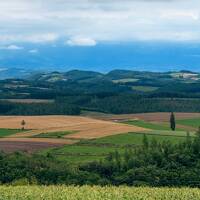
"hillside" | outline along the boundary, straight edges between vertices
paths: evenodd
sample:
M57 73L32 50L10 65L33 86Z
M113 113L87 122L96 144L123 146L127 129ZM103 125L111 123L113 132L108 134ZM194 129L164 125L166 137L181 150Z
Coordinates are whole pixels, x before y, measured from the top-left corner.
M200 74L188 71L172 72L148 72L121 70L115 70L108 73L104 74L98 72L73 70L74 71L64 72L35 73L25 79L6 79L0 81L0 114L5 115L40 115L57 114L78 115L85 110L102 112L107 113L122 114L148 112L168 112L172 111L181 112L200 112Z

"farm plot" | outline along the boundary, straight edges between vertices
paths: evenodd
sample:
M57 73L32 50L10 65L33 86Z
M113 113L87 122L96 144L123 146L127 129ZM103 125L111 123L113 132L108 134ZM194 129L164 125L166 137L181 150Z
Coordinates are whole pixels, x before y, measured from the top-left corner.
M166 188L137 187L133 187L119 186L121 187L107 186L103 187L97 186L81 186L83 187L73 186L0 186L1 193L0 194L0 199L7 200L35 200L48 199L59 200L63 199L70 200L81 200L79 199L89 200L93 199L94 200L125 200L123 199L130 200L163 200L165 199L170 200L189 200L187 199L196 200L200 200L200 189L194 188L170 188L164 187Z
M130 121L126 121L123 123L127 124L141 127L150 129L155 130L170 130L169 124L160 123L156 123L148 122L141 120L128 120Z
M147 133L128 133L109 136L101 138L94 139L88 140L83 140L75 144L70 145L66 145L62 147L48 149L40 152L38 152L44 155L53 155L56 159L73 163L82 163L89 162L97 160L104 159L109 153L117 151L120 153L124 153L126 149L134 148L143 144L143 139L145 134L149 141L151 141L154 139L159 142L165 142L169 141L175 144L186 141L186 133L178 131L176 132L166 131L148 131ZM192 137L195 136L191 134Z
M195 118L191 119L186 119L178 120L177 123L181 125L193 127L197 129L199 126L200 128L200 118Z
M8 153L14 152L17 151L24 151L30 153L41 150L47 148L59 147L63 145L64 144L55 143L41 142L31 142L15 141L0 141L0 150L5 152Z
M25 128L30 130L28 131L19 132L15 134L8 134L7 137L0 139L0 149L4 150L4 149L8 150L12 141L13 146L12 151L17 150L26 150L28 149L24 146L28 145L33 146L38 143L46 143L43 148L45 148L54 144L64 145L69 144L73 144L77 142L81 139L90 139L97 138L129 132L139 132L146 131L148 130L140 127L131 126L124 124L115 123L106 121L93 119L84 117L68 116L6 116L0 118L0 119L0 128L11 128L15 129L21 127L21 121L24 120L25 122ZM6 146L6 141L8 144L8 149ZM24 145L25 141L26 145Z
M132 144L133 148L135 145L141 145L143 142L144 134L140 133L129 133L125 134L121 134L114 136L110 136L93 140L89 141L92 144L107 144L118 145L122 147L130 147ZM163 134L158 134L151 132L153 133L147 133L145 134L146 136L149 140L150 141L154 139L156 139L158 142L169 141L173 143L178 143L184 141L185 141L186 134L181 136L177 135Z
M25 120L26 124L26 129L32 129L30 131L19 133L11 137L31 137L43 133L59 132L68 131L76 131L76 133L70 134L66 136L67 138L82 139L89 139L102 137L112 135L129 132L141 132L147 129L135 126L130 126L125 124L121 124L107 121L93 119L84 117L68 116L25 116L27 117L22 116L16 117L11 116L9 117L0 117L0 128L19 128L21 120Z
M66 161L72 163L80 164L81 163L85 163L97 160L103 159L111 152L115 152L116 150L120 152L122 152L125 150L122 148L120 148L108 145L99 145L99 146L95 144L84 144L77 143L79 144L70 145L66 145L62 147L52 148L41 151L39 154L46 155L50 155L56 157L54 158L60 161Z
M7 137L15 134L21 132L21 130L19 129L0 129L0 138Z
M158 113L148 113L130 114L123 114L117 115L111 114L107 114L95 112L83 112L82 115L94 118L99 119L110 121L116 121L120 122L131 120L141 120L151 122L169 122L170 114L171 113L156 112ZM177 120L188 119L200 118L200 113L175 113L176 117Z

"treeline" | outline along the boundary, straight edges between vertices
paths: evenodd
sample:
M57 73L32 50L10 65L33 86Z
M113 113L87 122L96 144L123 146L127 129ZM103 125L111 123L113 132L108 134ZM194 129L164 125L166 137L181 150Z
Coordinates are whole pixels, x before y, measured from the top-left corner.
M90 95L80 95L64 97L59 97L56 102L62 103L71 104L79 106L83 110L92 110L101 112L119 114L136 113L159 112L172 112L170 111L179 112L200 112L200 100L198 99L175 98L154 98L144 97L138 94L122 94L118 95L114 94L100 93L102 94Z
M91 185L118 185L141 186L174 186L178 187L181 186L200 187L200 134L199 131L197 137L192 137L188 134L184 143L174 145L167 141L160 143L155 140L149 141L144 134L143 145L140 146L133 149L128 149L122 154L115 152L111 153L103 160L90 163L79 166L73 166L65 162L57 161L50 153L46 156L34 155L28 155L20 153L11 154L7 155L3 153L0 154L0 182L3 184L55 184L80 185L88 184Z
M0 105L0 114L3 115L79 115L80 113L80 108L77 106L65 103L29 103L31 104L25 103L17 103L1 102Z
M170 111L179 112L200 112L200 99L170 98L152 98L144 97L140 95L125 94L115 95L117 94L99 93L101 94L89 95L73 95L61 97L57 97L54 103L22 103L0 102L0 114L3 115L50 115L54 114L61 115L79 115L81 112L81 110L88 110L102 112L107 113L120 114L137 113L160 112L172 112Z

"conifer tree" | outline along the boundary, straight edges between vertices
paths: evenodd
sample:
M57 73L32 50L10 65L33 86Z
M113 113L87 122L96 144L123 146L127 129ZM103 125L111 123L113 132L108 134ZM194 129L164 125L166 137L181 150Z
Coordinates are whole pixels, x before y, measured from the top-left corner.
M173 112L172 111L170 118L170 126L172 131L175 131L176 127L176 125L175 116Z

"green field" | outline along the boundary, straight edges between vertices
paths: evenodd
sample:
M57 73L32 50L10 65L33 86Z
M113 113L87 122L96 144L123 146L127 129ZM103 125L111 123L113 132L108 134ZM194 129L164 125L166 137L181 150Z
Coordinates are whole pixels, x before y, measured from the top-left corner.
M146 92L152 92L157 90L158 88L158 87L144 86L132 86L132 89L137 91Z
M43 133L33 136L35 138L62 138L67 135L75 133L75 131L64 131L62 132L55 132Z
M132 82L136 82L140 79L129 78L125 78L127 79L121 79L111 81L114 83L125 83Z
M200 127L200 119L199 118L196 118L192 119L187 119L181 120L177 120L177 124L185 125L186 126L190 126L196 128Z
M91 144L87 144L83 145L79 144L74 144L76 145L67 145L63 147L57 148L48 149L41 152L39 153L42 153L44 155L50 154L56 157L56 159L61 160L65 160L74 163L80 163L87 162L95 160L99 160L99 159L103 158L111 152L113 152L117 150L121 152L124 150L122 148L103 146L99 146Z
M90 162L95 160L99 160L104 158L111 152L117 151L122 153L128 148L135 148L135 147L143 144L144 133L146 135L149 141L151 141L154 139L160 142L168 141L176 144L180 142L184 142L186 139L186 132L180 129L176 129L176 131L172 131L167 123L153 123L140 120L133 121L128 121L123 123L136 126L152 129L142 133L127 133L110 136L105 137L96 139L88 140L84 140L76 144L70 145L66 145L63 147L53 148L42 151L41 154L54 156L58 160L63 161L67 161L71 163L81 163ZM70 132L61 133L54 133L40 134L39 137L46 137L53 138L62 137ZM194 137L195 133L190 131L190 136Z
M125 134L121 134L117 135L109 136L102 138L90 140L85 140L79 143L72 145L66 145L63 147L47 149L39 153L45 155L49 154L52 155L57 159L61 161L64 160L73 163L81 163L93 161L102 159L111 152L117 151L122 153L128 148L133 148L139 145L143 144L144 133L127 133ZM150 142L154 139L160 142L169 141L175 144L181 142L185 141L186 132L179 132L165 131L159 131L155 132L153 131L145 133Z
M140 133L129 133L125 134L121 134L113 136L110 136L94 140L90 141L90 143L99 144L113 144L122 146L133 145L142 145L144 134ZM151 140L155 139L160 142L166 141L170 141L173 143L177 143L185 140L185 138L186 134L180 136L184 136L182 137L181 137L177 135L171 135L167 133L163 132L165 133L160 132L160 134L158 134L151 132L153 133L146 133L147 138L151 141Z
M200 189L184 188L160 188L138 187L127 187L123 186L119 187L110 187L88 186L79 187L67 186L23 186L0 186L0 199L3 200L200 200Z
M23 131L20 129L0 129L0 138L9 136L17 133Z
M166 123L152 123L140 120L130 120L123 123L127 124L137 126L149 129L156 130L171 130L170 127L170 125ZM184 130L179 128L178 128L175 130L180 130L178 131Z

